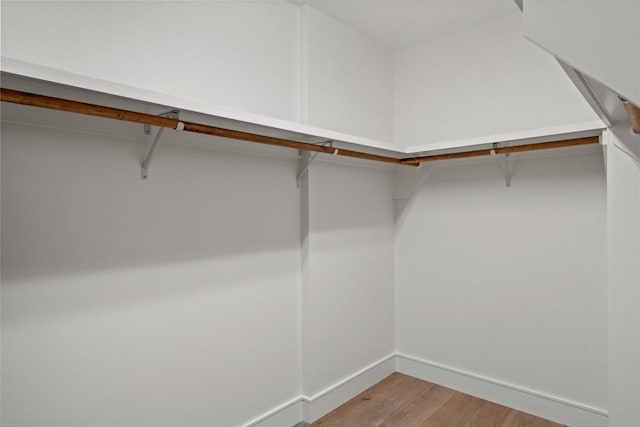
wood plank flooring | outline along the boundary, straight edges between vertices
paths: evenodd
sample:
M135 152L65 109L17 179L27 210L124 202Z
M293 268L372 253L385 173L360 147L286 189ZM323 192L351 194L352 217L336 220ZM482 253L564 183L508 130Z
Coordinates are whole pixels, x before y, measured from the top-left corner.
M313 426L332 427L413 427L419 426L438 427L564 427L559 424L436 385L399 373L394 373L314 423Z

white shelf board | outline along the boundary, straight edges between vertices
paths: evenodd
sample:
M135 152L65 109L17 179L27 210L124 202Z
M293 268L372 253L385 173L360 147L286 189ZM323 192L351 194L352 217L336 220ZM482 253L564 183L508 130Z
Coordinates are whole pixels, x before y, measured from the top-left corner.
M496 135L492 135L460 140L445 141L422 145L408 146L370 139L280 119L274 118L213 104L207 104L166 94L90 77L2 56L0 68L5 73L130 99L147 103L166 106L196 113L295 133L338 142L375 150L385 150L390 156L404 157L408 155L443 150L451 150L495 143L544 141L549 140L599 134L607 126L600 120L539 129L534 129Z
M164 105L182 110L278 129L370 148L384 150L401 154L406 154L406 148L388 142L375 140L356 136L293 122L252 113L214 104L207 104L162 93L156 92L64 71L2 56L1 61L1 68L2 72L103 93L160 105Z
M553 137L561 135L565 138L574 138L599 134L607 126L600 120L592 121L545 128L540 128L508 133L479 137L466 139L446 141L422 145L408 147L406 152L411 153L438 150L443 150L496 143L504 143L517 141L521 144L535 139L539 142L546 140L551 140Z

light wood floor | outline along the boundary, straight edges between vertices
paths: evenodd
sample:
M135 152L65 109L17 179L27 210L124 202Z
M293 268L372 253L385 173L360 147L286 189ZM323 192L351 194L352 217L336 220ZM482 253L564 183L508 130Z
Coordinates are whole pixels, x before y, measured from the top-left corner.
M313 426L334 427L412 427L417 426L440 427L562 427L561 425L518 411L398 373L394 373L314 423Z

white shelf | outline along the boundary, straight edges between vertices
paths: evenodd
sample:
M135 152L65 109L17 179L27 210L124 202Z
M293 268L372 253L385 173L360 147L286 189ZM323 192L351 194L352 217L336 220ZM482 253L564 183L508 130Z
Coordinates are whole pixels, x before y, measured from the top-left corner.
M314 137L320 139L330 140L367 149L375 152L381 150L392 156L403 157L408 155L438 150L450 150L493 143L522 142L540 142L555 139L559 136L567 138L598 134L607 126L600 120L548 128L526 130L505 134L483 136L469 139L446 141L423 145L409 146L365 138L285 120L274 118L213 104L207 104L166 94L90 77L9 58L3 56L1 64L2 72L58 84L130 99L141 102L166 106L205 115Z
M284 120L274 118L213 104L207 104L174 96L98 79L9 58L3 56L1 64L2 72L103 93L155 104L169 106L177 109L253 124L345 143L402 154L407 154L406 148L391 143L355 136Z

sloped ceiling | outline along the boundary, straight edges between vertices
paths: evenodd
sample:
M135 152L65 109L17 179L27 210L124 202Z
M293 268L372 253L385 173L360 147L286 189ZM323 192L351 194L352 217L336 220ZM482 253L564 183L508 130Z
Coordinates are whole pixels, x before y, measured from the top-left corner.
M357 30L393 50L401 49L438 36L458 30L485 20L517 10L517 6L513 0L355 0L298 0L292 2L298 4L307 4L327 14L337 20Z

